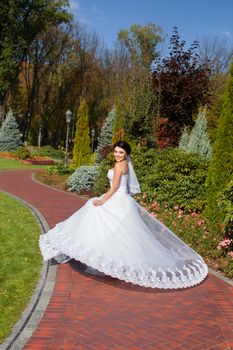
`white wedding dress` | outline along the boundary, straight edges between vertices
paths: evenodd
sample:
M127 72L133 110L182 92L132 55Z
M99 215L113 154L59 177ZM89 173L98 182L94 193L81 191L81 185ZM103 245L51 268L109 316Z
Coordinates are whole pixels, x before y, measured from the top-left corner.
M40 236L40 249L45 260L54 258L59 262L65 262L67 257L75 259L107 275L142 286L156 288L173 289L190 287L199 283L207 276L208 269L201 256L194 251L165 226L153 217L132 198L128 192L128 175L123 175L117 192L101 206L93 206L93 199L88 200L86 204L66 220L58 224L48 232ZM113 177L113 168L107 172L111 184Z

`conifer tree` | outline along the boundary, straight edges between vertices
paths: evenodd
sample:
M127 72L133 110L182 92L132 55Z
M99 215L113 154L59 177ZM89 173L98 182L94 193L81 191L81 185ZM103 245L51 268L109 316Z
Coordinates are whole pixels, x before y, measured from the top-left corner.
M224 102L216 135L216 139L213 148L213 153L212 160L206 183L207 185L207 208L206 212L220 218L221 216L217 209L216 201L218 193L225 188L232 178L233 174L233 128L233 63L232 63L230 72L230 76L224 94Z
M13 115L12 111L10 111L9 113L8 111L6 118L2 124L0 131L0 151L9 151L14 150L23 145L22 144L22 143L18 125L14 116Z
M96 162L99 163L100 163L103 158L102 151L104 147L110 147L112 143L113 131L114 124L116 112L116 110L114 106L113 109L110 111L102 128L101 131L96 152Z
M81 166L82 165L86 165L90 164L91 160L90 140L89 131L89 109L85 99L83 99L78 110L77 115L76 131L75 135L73 153L73 159L72 166L76 167L77 168Z
M206 113L205 109L201 110L200 108L197 119L193 128L189 136L186 128L182 135L180 142L179 147L186 150L187 152L192 153L197 153L201 155L203 155L209 158L211 157L212 152L212 148L209 139L208 134L206 117Z
M184 150L187 151L188 149L189 139L189 135L186 125L185 128L183 130L179 144L179 148Z

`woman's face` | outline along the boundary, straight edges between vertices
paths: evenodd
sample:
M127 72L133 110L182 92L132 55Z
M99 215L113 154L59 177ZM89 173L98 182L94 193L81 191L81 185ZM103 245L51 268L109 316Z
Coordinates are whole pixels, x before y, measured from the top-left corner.
M118 162L123 161L125 159L126 159L127 154L125 150L123 148L116 146L114 150L114 157L117 163Z

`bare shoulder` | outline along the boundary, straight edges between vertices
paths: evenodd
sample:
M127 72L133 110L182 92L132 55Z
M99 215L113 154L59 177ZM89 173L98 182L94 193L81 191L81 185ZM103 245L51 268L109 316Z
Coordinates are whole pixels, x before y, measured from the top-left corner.
M118 172L120 172L122 174L127 174L128 172L128 164L127 160L124 160L120 162L116 162L115 165L114 169Z

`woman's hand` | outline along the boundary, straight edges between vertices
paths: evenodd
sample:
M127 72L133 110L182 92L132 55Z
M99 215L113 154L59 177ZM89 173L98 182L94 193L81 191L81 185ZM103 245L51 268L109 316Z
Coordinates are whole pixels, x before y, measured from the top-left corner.
M96 206L100 206L104 204L105 203L101 200L94 199L93 201L93 205Z

